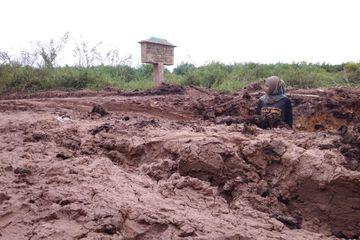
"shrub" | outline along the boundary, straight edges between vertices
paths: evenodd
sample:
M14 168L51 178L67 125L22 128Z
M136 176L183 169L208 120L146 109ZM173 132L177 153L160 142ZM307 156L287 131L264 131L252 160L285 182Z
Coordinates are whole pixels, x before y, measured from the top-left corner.
M183 85L194 85L207 87L222 91L233 92L253 82L262 80L271 75L276 75L285 80L288 86L302 88L352 86L360 86L360 63L348 63L340 65L298 63L285 64L281 63L271 64L246 63L226 65L218 62L214 62L198 67L188 63L183 63L173 69L173 73L165 68L165 81L169 83ZM153 86L152 77L152 65L148 64L132 67L127 65L109 66L104 65L85 67L78 67L70 66L46 68L21 65L19 62L4 62L0 67L0 92L11 91L28 91L58 89L82 89L87 88L98 89L106 87L112 87L125 90L146 89Z
M182 63L179 65L175 68L174 67L173 73L177 75L184 75L188 74L196 69L195 65L194 65L190 63Z
M347 63L344 65L345 75L346 73L346 78L349 83L358 84L360 84L360 63Z

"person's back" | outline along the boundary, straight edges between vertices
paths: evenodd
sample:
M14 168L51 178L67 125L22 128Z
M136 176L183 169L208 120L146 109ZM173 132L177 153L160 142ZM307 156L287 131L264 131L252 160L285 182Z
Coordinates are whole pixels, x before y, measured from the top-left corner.
M286 123L290 127L292 127L293 120L292 111L292 107L290 99L285 95L285 83L276 76L272 76L265 80L266 94L260 98L259 102L256 108L256 114L260 115L266 120L266 124L262 127L266 128L270 127L274 127L282 123Z

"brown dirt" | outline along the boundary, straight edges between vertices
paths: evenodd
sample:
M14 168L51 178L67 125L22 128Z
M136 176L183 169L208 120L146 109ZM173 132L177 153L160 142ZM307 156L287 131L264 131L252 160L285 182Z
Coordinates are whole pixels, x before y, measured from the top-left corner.
M309 239L360 238L360 120L359 89L291 90L289 94L294 106L295 130L280 128L263 130L251 123L255 104L261 93L253 90L243 90L231 95L217 93L201 88L164 86L159 89L128 94L115 91L49 92L30 94L10 94L0 97L0 239L289 239Z

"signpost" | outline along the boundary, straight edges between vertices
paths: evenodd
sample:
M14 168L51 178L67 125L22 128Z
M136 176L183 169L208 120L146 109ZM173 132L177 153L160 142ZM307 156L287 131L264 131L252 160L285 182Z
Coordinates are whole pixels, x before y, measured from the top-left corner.
M167 40L153 37L149 38L151 39L140 41L141 47L141 59L142 63L148 63L153 64L153 78L155 86L159 86L163 83L164 79L164 65L173 65L174 61L174 49L176 46L168 42Z

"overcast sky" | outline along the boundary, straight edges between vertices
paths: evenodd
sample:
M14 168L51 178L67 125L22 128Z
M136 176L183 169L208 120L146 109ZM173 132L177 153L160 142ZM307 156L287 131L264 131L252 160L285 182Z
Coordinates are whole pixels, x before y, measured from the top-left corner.
M182 62L190 62L199 65L212 61L220 61L225 63L242 62L256 62L267 63L300 61L338 63L349 61L360 61L360 0L216 0L60 0L0 0L0 49L16 51L29 47L31 41L45 41L51 38L57 38L69 30L71 37L70 41L82 38L92 43L103 41L104 47L118 47L124 55L129 54L133 55L133 65L140 63L140 45L136 42L153 36L163 38L178 46L175 50L175 64ZM70 46L67 55L62 56L62 62L71 62Z

